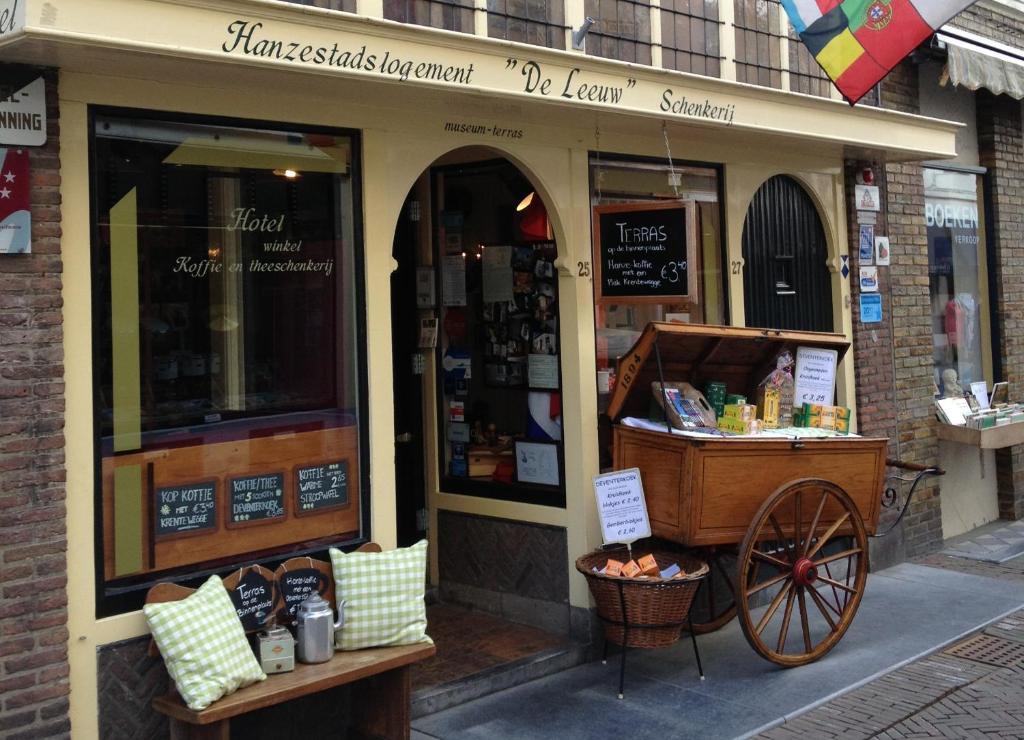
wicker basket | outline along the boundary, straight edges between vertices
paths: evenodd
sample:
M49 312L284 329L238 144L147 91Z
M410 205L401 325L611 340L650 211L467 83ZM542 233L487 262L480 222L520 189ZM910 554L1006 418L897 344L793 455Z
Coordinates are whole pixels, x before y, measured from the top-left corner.
M604 623L605 639L621 646L624 642L624 626L629 626L626 647L653 648L670 646L678 639L700 581L708 572L708 566L704 562L680 553L652 551L661 570L676 562L685 570L687 576L673 579L648 578L634 579L601 575L593 571L594 567L601 569L609 558L625 562L629 559L628 550L624 549L599 550L576 559L576 568L587 577L588 583L597 605L598 615Z

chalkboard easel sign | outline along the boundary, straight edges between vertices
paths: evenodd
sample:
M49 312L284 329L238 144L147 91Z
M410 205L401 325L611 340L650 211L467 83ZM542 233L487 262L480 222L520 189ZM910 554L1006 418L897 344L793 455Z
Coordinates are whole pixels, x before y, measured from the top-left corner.
M594 271L599 300L655 303L687 303L696 301L699 267L696 250L695 209L693 201L662 201L595 206L593 210L596 262Z
M157 538L179 537L207 533L217 529L217 500L216 481L207 481L157 488L155 492L154 533Z
M227 526L232 527L268 522L285 517L284 498L284 473L266 473L232 478L228 482L228 501Z
M274 614L277 608L277 592L274 585L274 572L257 564L238 569L223 578L223 584L228 593L246 632L253 632L262 628Z
M296 468L294 477L296 486L296 506L295 510L297 515L307 515L319 513L326 510L344 507L350 505L349 486L349 467L347 459L315 466L301 466Z

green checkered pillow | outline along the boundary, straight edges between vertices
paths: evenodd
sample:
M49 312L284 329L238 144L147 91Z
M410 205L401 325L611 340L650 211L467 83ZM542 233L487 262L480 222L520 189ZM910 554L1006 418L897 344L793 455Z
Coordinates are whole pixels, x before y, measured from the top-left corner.
M413 546L380 553L354 552L346 554L336 549L330 549L338 603L343 601L344 627L336 632L336 649L353 650L378 646L400 645L431 641L426 632L425 590L427 542L423 540Z
M254 682L265 680L266 676L253 654L233 604L219 577L213 575L197 591L183 600L145 605L143 611L151 632L164 659L168 671L186 705L194 711L201 711L218 699Z

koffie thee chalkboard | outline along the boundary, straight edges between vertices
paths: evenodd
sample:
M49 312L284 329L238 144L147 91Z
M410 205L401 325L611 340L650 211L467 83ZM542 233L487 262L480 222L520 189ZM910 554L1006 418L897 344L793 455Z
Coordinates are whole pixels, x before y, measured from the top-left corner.
M322 510L345 506L349 505L348 476L348 461L343 460L316 466L297 467L295 471L296 492L297 498L296 513L300 515L317 513Z
M155 514L155 536L160 537L182 536L217 529L216 502L216 481L206 481L156 489Z
M228 525L242 525L282 518L284 514L284 473L269 473L232 478L228 481L229 501Z
M656 302L691 298L697 270L693 262L690 207L685 201L609 205L594 208L594 230L598 239L596 276L600 297L605 298L626 298Z
M275 610L276 596L274 585L274 573L261 565L253 565L234 571L223 579L223 584L229 595L245 630L249 632L258 630L264 626Z

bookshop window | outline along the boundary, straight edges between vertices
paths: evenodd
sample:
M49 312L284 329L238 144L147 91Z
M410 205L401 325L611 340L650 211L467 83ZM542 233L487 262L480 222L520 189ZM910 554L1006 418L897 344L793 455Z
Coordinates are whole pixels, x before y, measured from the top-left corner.
M101 613L137 607L138 591L157 577L184 580L211 569L317 550L360 539L364 517L364 463L361 263L356 249L354 137L340 133L262 130L96 113L93 132L94 377L96 386L99 544L103 553Z
M443 491L564 507L558 283L554 264L557 252L543 202L523 175L509 161L497 160L434 168L433 177L435 198L436 256L441 302L438 350L438 394L443 482Z
M617 360L628 351L649 321L721 324L726 322L724 284L722 272L722 223L719 167L654 160L641 161L610 158L603 154L590 157L592 207L594 211L595 319L598 408L603 413L615 383Z
M992 384L991 349L984 228L979 207L980 177L974 173L925 167L925 213L929 253L929 278L932 320L935 392L940 396L962 396L963 391L970 391L970 383L982 381Z

